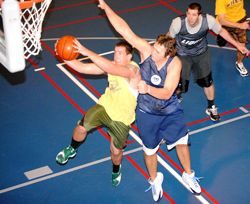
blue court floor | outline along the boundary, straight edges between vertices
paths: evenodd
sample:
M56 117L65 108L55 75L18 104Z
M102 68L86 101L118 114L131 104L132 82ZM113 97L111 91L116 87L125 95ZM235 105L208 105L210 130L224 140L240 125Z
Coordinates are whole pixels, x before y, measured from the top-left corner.
M151 192L145 192L149 185L147 181L148 175L144 164L142 149L138 135L136 124L134 124L129 137L128 145L124 152L122 167L122 183L116 188L111 186L111 164L109 148L109 138L105 128L97 130L90 134L84 145L80 147L76 157L63 166L57 164L55 160L56 155L59 151L70 143L72 131L76 123L96 101L104 91L108 81L105 76L89 76L76 73L56 58L54 51L54 42L63 35L74 35L87 47L111 59L113 55L113 47L120 37L111 27L94 0L53 0L44 20L41 44L43 49L39 56L28 58L25 70L14 74L9 73L4 67L0 66L0 173L0 204L55 204L59 203L110 204L135 204L142 203L147 204L154 203ZM250 164L250 77L242 78L234 67L235 59L235 49L229 46L222 48L217 48L214 34L209 34L208 37L214 81L216 89L216 104L219 108L221 121L217 123L210 121L205 113L206 101L202 88L191 82L188 93L184 94L183 106L188 127L190 131L192 167L198 177L204 177L200 183L202 187L202 194L198 196L193 195L183 184L181 178L182 170L174 149L168 152L164 144L158 152L159 169L164 175L163 189L165 194L159 203L193 204L197 203L246 204L250 203L250 176L249 172ZM167 32L172 19L179 15L184 14L187 6L192 1L180 0L107 0L110 6L124 18L135 32L149 41L154 40L158 34ZM214 15L215 1L196 0L203 6L203 11ZM245 7L250 15L250 2L245 0ZM250 62L249 58L244 61L250 71ZM134 58L139 63L137 54ZM79 60L84 60L82 55Z

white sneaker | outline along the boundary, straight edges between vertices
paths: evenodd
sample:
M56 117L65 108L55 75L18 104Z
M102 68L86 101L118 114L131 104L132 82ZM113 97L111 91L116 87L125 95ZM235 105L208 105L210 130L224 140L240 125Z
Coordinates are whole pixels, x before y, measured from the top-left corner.
M201 188L198 182L196 181L199 180L195 177L195 173L193 170L191 174L187 174L186 172L183 172L182 177L183 181L189 186L192 192L196 194L200 194L201 192Z
M152 193L154 201L156 202L160 200L162 198L163 194L162 184L164 177L162 173L161 172L157 172L157 176L153 182L150 179L148 180L150 185L151 185L146 191L150 190L151 189L152 189Z
M209 115L211 120L214 121L219 121L220 119L220 117L218 113L218 109L214 104L211 108L207 108L205 112L206 112L207 115Z
M242 77L248 76L248 70L247 70L242 62L240 63L236 62L235 66L236 64L236 68L239 72Z

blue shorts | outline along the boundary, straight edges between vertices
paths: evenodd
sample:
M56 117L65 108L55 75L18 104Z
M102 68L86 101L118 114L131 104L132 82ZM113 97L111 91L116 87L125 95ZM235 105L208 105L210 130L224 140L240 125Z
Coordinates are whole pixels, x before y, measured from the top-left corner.
M143 144L146 148L153 149L157 147L161 142L163 139L167 143L165 144L170 145L174 143L183 137L184 137L188 134L188 130L184 120L183 110L179 110L175 112L168 115L156 115L147 113L137 108L136 113L136 120L137 126L139 130L139 134L142 140Z

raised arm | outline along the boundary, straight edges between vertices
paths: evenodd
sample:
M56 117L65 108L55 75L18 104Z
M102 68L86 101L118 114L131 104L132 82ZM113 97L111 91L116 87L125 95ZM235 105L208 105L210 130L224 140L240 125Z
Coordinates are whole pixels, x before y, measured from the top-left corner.
M147 41L142 38L141 38L134 33L126 22L119 16L106 4L104 0L99 0L99 4L98 7L104 10L110 22L116 31L129 43L140 52L141 57L145 59L146 58L151 54L151 46Z
M73 69L80 73L87 74L95 75L99 75L106 74L105 72L96 65L93 63L84 63L78 60L74 60L68 61L65 60L64 62Z
M128 67L116 64L109 60L105 58L90 50L81 44L80 43L78 40L76 40L74 41L76 50L84 56L85 56L89 57L96 67L104 73L104 72L110 74L118 76L121 76L129 79L134 77L135 71L132 70L134 69L128 69ZM97 71L98 70L94 67L91 68L93 68Z

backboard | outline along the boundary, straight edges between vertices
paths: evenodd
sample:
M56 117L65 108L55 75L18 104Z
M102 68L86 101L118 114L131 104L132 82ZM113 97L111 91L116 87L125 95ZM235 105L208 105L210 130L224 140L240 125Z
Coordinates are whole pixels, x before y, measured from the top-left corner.
M28 59L30 56L40 54L38 53L42 50L40 41L43 21L48 8L52 0L19 0L21 1L13 0L3 0L1 8L1 15L3 23L3 30L0 31L0 63L2 64L12 73L24 70L25 68L25 59Z

